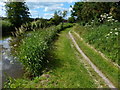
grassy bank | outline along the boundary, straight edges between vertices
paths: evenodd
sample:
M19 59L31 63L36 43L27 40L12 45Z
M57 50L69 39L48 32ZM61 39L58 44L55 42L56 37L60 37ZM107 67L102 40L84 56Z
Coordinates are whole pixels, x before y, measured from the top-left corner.
M47 28L42 29L38 29L38 30L30 32L27 37L23 38L21 43L19 47L18 45L17 51L18 51L17 55L19 59L22 63L24 66L26 70L26 71L30 73L30 75L34 76L38 76L38 75L42 74L42 71L45 67L46 63L50 62L47 59L48 50L50 49L53 42L57 35L61 30L61 26L59 24L58 26L54 26ZM65 23L64 28L70 27L72 25L70 24L66 24Z
M73 34L75 38L75 39L80 47L84 52L90 59L103 73L112 81L114 85L118 87L118 68L114 66L114 65L103 58L102 58L100 54L95 52L94 50L87 46L87 45L84 40L79 39L74 33ZM74 27L75 31L78 31L75 29ZM82 28L80 28L81 30L82 32Z
M76 27L75 31L80 34L81 37L84 38L84 41L90 44L96 48L97 50L102 52L107 57L110 59L111 59L111 61L118 63L118 47L119 49L118 40L118 35L120 27L119 25L120 25L119 21L118 23L108 24L102 24L98 26L89 26L91 25L85 26L79 26L81 25L76 26Z
M92 88L97 87L97 86L92 78L89 74L85 67L84 66L79 60L83 58L82 57L78 58L76 56L76 49L71 45L72 43L70 38L69 40L68 31L71 29L69 28L60 33L58 40L57 39L52 50L48 52L50 52L50 54L48 55L50 58L50 63L46 65L48 69L48 71L41 75L36 77L32 80L24 78L25 79L15 79L17 80L11 79L8 81L11 83L7 84L7 86L5 87L16 88Z

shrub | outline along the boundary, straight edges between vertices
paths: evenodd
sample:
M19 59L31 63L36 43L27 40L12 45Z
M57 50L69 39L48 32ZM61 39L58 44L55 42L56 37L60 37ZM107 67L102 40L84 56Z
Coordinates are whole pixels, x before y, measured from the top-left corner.
M68 20L69 23L75 23L75 17L69 17Z
M2 34L4 35L9 34L13 31L14 31L13 25L7 20L2 20Z

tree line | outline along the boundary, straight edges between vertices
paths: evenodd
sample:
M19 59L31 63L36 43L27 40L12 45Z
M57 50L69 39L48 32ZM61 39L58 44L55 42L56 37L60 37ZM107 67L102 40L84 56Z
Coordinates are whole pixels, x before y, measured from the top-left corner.
M119 22L120 20L120 2L75 2L75 5L74 3L73 8L71 5L72 10L71 11L71 16L72 18L76 18L77 21L81 21L88 22L92 20L100 18L100 15L104 14L104 13L112 15L114 19L118 20Z
M29 9L26 4L25 2L6 2L5 8L6 7L7 20L8 20L7 25L6 23L5 19L4 21L3 19L3 24L6 24L4 25L3 25L3 29L5 32L9 30L6 30L12 26L12 31L14 27L18 28L23 24L28 23L34 21L38 21L35 23L40 23L40 25L37 25L43 27L54 25L57 25L61 23L63 24L64 21L67 14L67 11L55 11L53 17L52 17L48 20L41 18L35 19L37 20L30 18L30 14ZM76 3L72 6L69 6L72 8L71 13L71 17L69 17L67 21L71 23L79 22L83 22L86 23L92 21L90 20L95 20L101 17L99 16L103 14L104 14L104 13L112 15L114 19L118 20L119 22L120 20L120 2L74 2ZM8 24L10 26L7 28L7 26Z

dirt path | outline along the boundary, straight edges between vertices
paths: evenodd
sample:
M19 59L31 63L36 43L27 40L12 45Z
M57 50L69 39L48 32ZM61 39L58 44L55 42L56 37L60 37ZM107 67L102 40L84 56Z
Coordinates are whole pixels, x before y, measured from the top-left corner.
M97 74L98 72L98 74L105 82L110 88L116 88L108 78L95 66L91 61L84 53L80 48L76 42L70 31L69 30L69 35L73 42L76 48L79 52L91 66L94 70Z

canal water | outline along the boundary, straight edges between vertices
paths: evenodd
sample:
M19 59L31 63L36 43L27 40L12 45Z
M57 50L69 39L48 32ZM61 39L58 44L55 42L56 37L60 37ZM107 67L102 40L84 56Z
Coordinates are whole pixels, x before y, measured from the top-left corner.
M17 59L15 56L14 58L12 54L11 53L11 49L9 44L10 42L11 37L10 39L10 37L2 40L0 40L0 53L1 51L0 56L0 80L2 80L2 82L0 82L0 86L4 87L3 86L3 83L7 81L7 77L9 76L13 78L19 78L23 76L23 69L21 64Z

